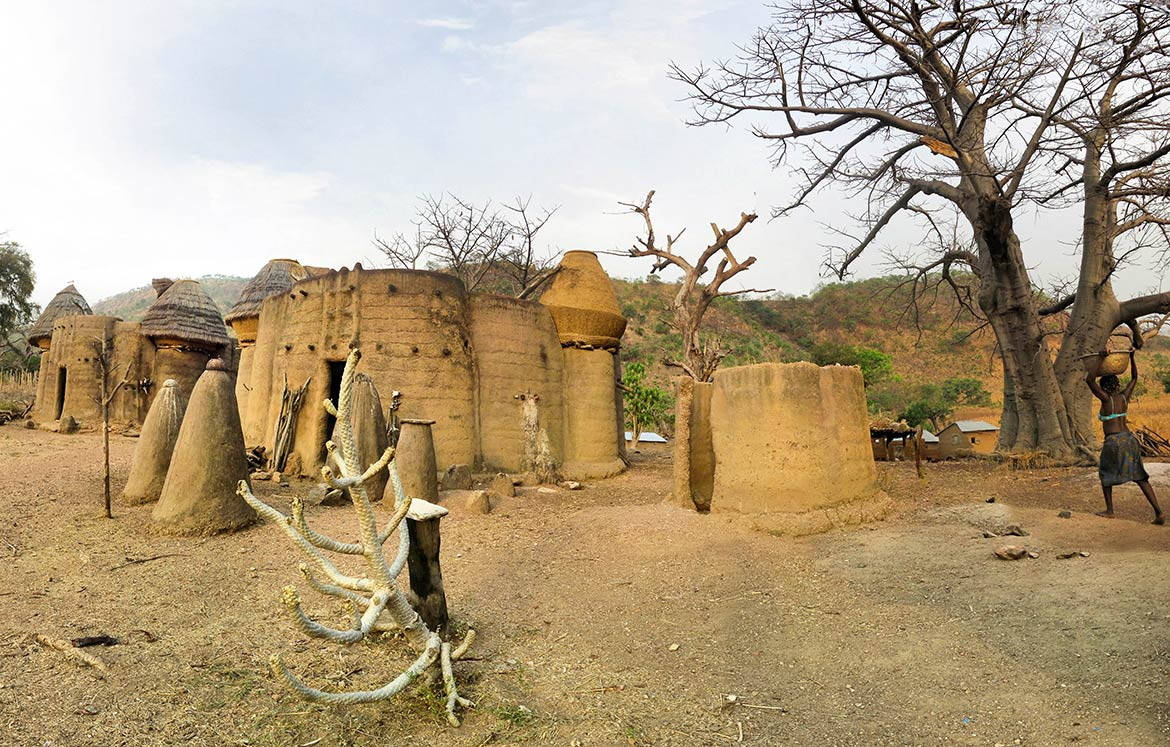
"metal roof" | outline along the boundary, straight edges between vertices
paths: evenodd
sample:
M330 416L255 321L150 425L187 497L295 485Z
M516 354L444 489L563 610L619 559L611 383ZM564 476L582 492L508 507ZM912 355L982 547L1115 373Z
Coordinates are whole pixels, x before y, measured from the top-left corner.
M922 434L923 441L926 443L939 443L939 437L928 430L923 429Z
M964 433L994 431L999 430L999 427L982 420L959 420L952 423L958 427L960 431Z

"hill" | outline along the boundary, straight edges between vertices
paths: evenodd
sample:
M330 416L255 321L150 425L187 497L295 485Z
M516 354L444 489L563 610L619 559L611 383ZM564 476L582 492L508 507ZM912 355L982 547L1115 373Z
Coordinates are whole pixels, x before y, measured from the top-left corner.
M138 321L157 296L150 285L123 292L101 300L92 306L94 313L116 316L128 321ZM236 301L244 285L248 282L248 278L220 275L207 275L194 279L199 282L222 313L226 312Z

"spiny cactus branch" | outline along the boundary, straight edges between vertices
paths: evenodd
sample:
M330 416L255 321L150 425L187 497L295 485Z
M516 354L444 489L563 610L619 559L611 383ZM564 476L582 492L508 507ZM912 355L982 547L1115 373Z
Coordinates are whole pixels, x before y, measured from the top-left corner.
M331 693L310 688L289 672L278 656L270 658L272 671L303 697L315 702L337 704L374 702L392 697L423 675L432 680L441 675L446 692L446 708L449 722L456 727L461 724L455 713L457 707L472 707L472 702L458 695L452 664L466 654L476 635L471 629L455 650L428 627L399 590L396 582L409 556L409 531L405 521L412 499L405 495L394 459L394 448L389 448L363 472L358 461L351 416L353 383L360 352L353 350L346 361L337 404L325 400L324 409L336 418L336 440L326 443L331 458L321 472L326 484L349 494L359 523L361 537L358 542L342 542L312 530L305 518L303 501L295 497L288 516L257 499L245 481L240 482L236 491L262 518L279 526L331 583L318 579L304 562L299 567L309 586L320 593L345 600L351 620L349 630L330 628L311 619L303 610L295 587L289 586L282 591L282 600L296 625L308 635L346 644L356 643L374 632L399 629L408 643L419 655L412 665L387 684L375 690L341 693ZM386 469L395 494L394 511L380 532L366 483ZM346 576L321 551L364 557L367 575L363 577ZM396 531L399 537L393 562L387 563L382 546Z

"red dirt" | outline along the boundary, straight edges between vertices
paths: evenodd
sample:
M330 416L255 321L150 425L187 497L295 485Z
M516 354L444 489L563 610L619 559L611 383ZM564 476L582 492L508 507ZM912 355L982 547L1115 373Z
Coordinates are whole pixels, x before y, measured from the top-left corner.
M983 462L934 464L920 483L909 464L882 464L879 474L899 509L885 523L792 540L751 532L724 518L681 511L662 503L670 484L668 455L645 446L629 473L576 492L524 492L485 517L453 510L443 529L443 569L452 616L480 632L471 660L455 667L464 694L479 702L459 730L446 727L439 698L405 697L382 704L339 708L305 704L268 675L266 656L279 651L309 683L326 688L379 686L408 659L400 640L345 647L306 638L295 630L278 601L281 586L299 581L293 547L270 525L202 540L161 537L151 531L149 506L115 507L115 520L101 519L100 440L95 434L69 436L0 427L0 461L8 476L0 503L0 553L9 569L0 579L0 742L17 745L432 744L728 744L789 744L812 745L949 744L1160 744L1170 742L1170 715L1166 707L1169 527L1153 527L1136 487L1117 491L1118 520L1093 518L1099 498L1089 469L1015 472ZM30 641L35 632L65 639L108 632L122 643L92 650L110 665L104 677ZM354 534L350 509L319 507L309 517L318 527L345 538ZM134 440L113 439L115 488L125 479ZM340 608L299 586L310 612L338 625ZM1040 557L1005 563L991 556L1000 544L1023 544ZM982 530L1021 524L1030 536L983 539ZM284 508L279 496L310 487L306 481L285 489L265 483L261 494ZM1090 556L1061 560L1057 554L1084 550Z

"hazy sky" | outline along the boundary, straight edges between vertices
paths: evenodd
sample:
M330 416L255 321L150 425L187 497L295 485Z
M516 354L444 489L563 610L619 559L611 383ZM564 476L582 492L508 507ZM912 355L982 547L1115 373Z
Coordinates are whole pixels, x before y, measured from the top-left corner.
M270 257L293 257L314 265L378 264L370 238L408 228L416 195L448 190L476 200L532 194L536 203L561 207L546 233L550 244L561 249L624 249L642 226L636 216L614 215L617 200L634 201L655 187L659 233L689 228L681 246L694 252L709 240L708 223L733 224L743 209L762 213L736 243L736 256L755 253L760 263L742 278L750 285L803 293L819 282L825 223L847 222L830 190L817 204L818 211L768 223L765 213L790 193L790 175L770 168L763 145L741 129L687 127L682 88L665 77L669 60L691 64L727 55L768 16L761 2L677 0L427 2L170 1L158 2L7 3L0 28L0 232L27 247L36 263L40 304L71 280L91 302L159 276L251 275ZM1059 239L1062 220L1041 216L1024 224L1029 260L1040 278L1070 273L1075 265ZM1126 292L1158 287L1161 277L1131 270L1120 282ZM646 262L603 257L615 276L644 275ZM916 242L916 231L891 232L885 244ZM880 270L877 251L860 273Z

